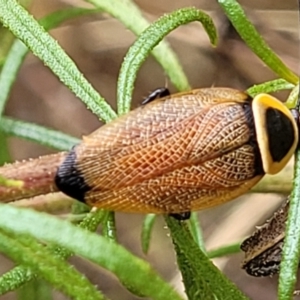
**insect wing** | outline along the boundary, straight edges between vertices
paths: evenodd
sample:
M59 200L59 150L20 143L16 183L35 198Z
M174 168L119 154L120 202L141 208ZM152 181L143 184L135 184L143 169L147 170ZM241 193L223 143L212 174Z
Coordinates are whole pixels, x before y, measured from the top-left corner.
M252 134L251 130L251 111L245 111L244 104L248 104L245 95L234 90L226 89L203 89L187 93L183 93L157 100L143 107L139 108L111 123L104 126L89 136L76 148L77 168L84 177L84 181L91 189L85 194L85 199L89 204L116 210L154 212L175 212L186 211L191 208L195 209L193 203L200 198L206 207L214 198L225 199L224 194L236 196L237 186L249 186L245 182L252 180L255 175L253 160L255 156L255 150L247 144Z

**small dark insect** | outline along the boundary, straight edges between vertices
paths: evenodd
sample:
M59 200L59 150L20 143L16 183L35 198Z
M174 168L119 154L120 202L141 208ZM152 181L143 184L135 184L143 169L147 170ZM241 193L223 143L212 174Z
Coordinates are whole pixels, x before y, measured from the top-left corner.
M83 137L83 141L72 149L58 168L55 178L56 187L66 194L93 206L118 211L145 213L182 214L219 205L233 199L246 192L260 180L266 173L275 174L283 168L294 153L298 142L298 130L297 125L290 111L278 100L266 94L261 94L252 99L243 92L227 88L207 88L193 90L155 99L162 94L160 90L152 94L143 102L148 104L142 106L104 126L87 136Z

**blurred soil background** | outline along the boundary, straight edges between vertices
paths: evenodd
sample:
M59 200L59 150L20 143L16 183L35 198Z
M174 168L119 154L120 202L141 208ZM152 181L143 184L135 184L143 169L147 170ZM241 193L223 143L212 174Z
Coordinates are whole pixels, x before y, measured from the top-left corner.
M136 2L149 20L154 20L163 14L182 7L193 6L204 10L212 16L218 30L219 40L217 48L211 48L206 34L200 25L195 23L179 28L169 36L168 40L178 55L192 87L226 86L243 90L255 84L276 78L274 74L258 59L251 52L239 38L214 0L197 0L157 1L137 0ZM78 137L88 134L102 125L66 87L33 55L28 55L22 67L6 108L6 115L47 126ZM115 107L117 76L123 57L135 38L133 34L117 21L106 14L95 14L73 20L50 32L71 57L95 88ZM242 240L254 230L255 226L262 223L284 199L285 195L271 194L250 194L230 203L217 208L198 213L208 250L223 245ZM264 0L245 0L240 2L259 31L275 51L292 70L299 72L299 25L298 4L296 0ZM119 242L137 255L149 261L156 270L179 290L183 292L180 275L177 271L176 260L169 235L162 218L158 218L154 228L149 254L142 254L140 240L140 235L143 216L116 213ZM271 278L251 278L239 267L244 255L240 254L217 259L214 261L223 272L240 287L251 300L276 300L277 275ZM98 267L79 258L71 258L74 265L82 272L111 299L133 300L138 298L127 292L113 276ZM150 56L139 72L135 88L133 106L136 107L151 90L166 85L175 92L158 63ZM49 149L15 138L9 138L10 148L13 159L22 159L50 153ZM84 2L68 0L34 0L30 9L31 13L38 18L56 10L72 6L87 6ZM14 265L3 256L0 263L1 274L9 269ZM17 299L13 292L1 297L1 299ZM66 299L62 294L55 292L55 299ZM281 93L277 96L283 100L287 93Z

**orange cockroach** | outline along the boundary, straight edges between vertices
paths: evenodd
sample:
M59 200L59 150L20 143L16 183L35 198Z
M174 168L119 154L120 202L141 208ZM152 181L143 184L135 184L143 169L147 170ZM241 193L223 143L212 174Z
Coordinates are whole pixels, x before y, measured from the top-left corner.
M67 154L59 155L52 165L53 171L48 172L48 179L52 177L51 191L58 190L89 205L116 211L151 213L181 214L218 205L234 198L244 193L257 183L265 173L274 174L278 172L284 167L295 151L298 141L298 130L296 121L289 110L278 100L266 94L260 94L253 99L244 93L233 89L225 88L205 88L171 95L152 101L156 94L152 94L145 102L150 102L107 124L86 137ZM0 174L6 177L20 179L5 171L10 165L0 168ZM163 90L158 90L158 95L165 95Z

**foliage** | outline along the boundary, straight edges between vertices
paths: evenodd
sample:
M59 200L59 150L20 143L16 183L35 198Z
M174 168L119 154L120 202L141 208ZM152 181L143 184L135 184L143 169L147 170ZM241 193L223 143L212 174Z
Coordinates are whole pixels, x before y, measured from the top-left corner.
M76 8L59 11L38 22L21 6L14 0L0 0L0 20L17 38L6 57L0 76L0 130L6 134L25 138L61 150L69 149L78 140L62 133L18 120L13 120L2 115L11 88L24 57L29 50L41 59L72 92L85 103L88 108L101 119L108 122L117 117L116 113L91 85L64 51L46 31L72 18L85 14L106 12L118 19L138 36L136 41L127 54L121 69L118 84L118 113L123 114L129 111L134 81L141 64L151 52L179 91L189 89L189 84L175 55L165 41L161 42L166 35L180 25L195 21L201 22L213 45L217 43L217 34L212 19L203 12L194 8L184 8L164 16L149 26L139 10L131 1L101 0L86 1L94 5L95 9L91 10ZM59 220L49 215L1 204L0 209L0 250L20 265L0 277L0 295L16 289L31 281L41 278L73 299L106 299L106 297L83 276L66 262L66 258L75 254L80 255L115 274L123 284L133 293L156 299L181 299L177 292L146 262L136 257L116 242L114 215L103 211L93 211L76 227L68 222ZM177 256L178 265L182 275L188 299L247 299L211 262L208 257L222 255L238 251L237 245L222 248L212 253L206 254L196 217L192 217L189 226L166 216L166 222L170 230ZM220 5L241 36L249 46L280 78L274 81L263 83L248 90L251 95L259 93L295 88L298 83L298 77L289 70L266 44L249 21L241 7L233 0L219 0ZM294 225L300 226L299 210L299 170L300 162L298 154L292 202L293 209L289 222L280 281L280 299L290 299L294 286L300 246L300 235L298 229L293 231ZM142 237L143 249L147 253L152 227L156 217L151 215L146 217ZM101 223L103 230L103 236L92 233ZM2 136L3 145L4 149L5 141ZM292 280L282 280L288 277Z

